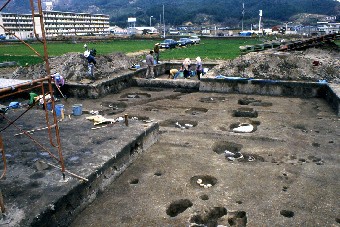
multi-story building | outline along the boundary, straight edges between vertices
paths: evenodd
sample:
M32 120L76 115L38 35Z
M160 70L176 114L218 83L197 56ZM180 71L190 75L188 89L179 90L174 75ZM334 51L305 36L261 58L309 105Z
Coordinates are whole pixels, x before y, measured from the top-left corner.
M33 25L32 14L26 14L6 13L0 13L0 26L0 34L6 35L7 37L11 37L12 32L13 33L22 39L29 38L33 37Z
M99 35L106 34L109 27L109 15L98 14L76 13L70 12L48 11L43 11L43 18L46 37L64 36L87 35ZM42 35L40 19L39 15L35 15L33 19L31 14L0 13L0 23L3 27L0 26L0 34L6 34L9 38L13 33L21 39L33 38L34 34L34 26L39 37Z
M317 28L319 33L323 35L325 34L338 33L340 32L340 23L332 22L317 22Z

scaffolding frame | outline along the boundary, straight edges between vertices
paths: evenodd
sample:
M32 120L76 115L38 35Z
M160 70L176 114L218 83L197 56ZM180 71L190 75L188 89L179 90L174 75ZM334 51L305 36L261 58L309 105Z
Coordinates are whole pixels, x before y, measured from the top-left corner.
M24 44L36 54L36 55L44 60L47 76L38 79L26 81L19 83L8 84L7 87L0 88L0 100L4 98L12 96L35 89L40 89L42 95L44 108L49 141L53 149L57 149L57 155L56 155L33 138L30 133L22 129L15 124L15 121L32 108L37 103L35 102L13 121L4 115L6 114L1 113L2 117L8 122L7 126L0 130L0 150L2 154L2 158L4 163L4 169L0 179L5 176L7 167L6 162L5 152L2 139L1 132L11 125L15 127L28 137L42 149L46 151L52 158L58 162L58 166L49 163L45 163L61 170L63 179L65 180L65 172L73 176L83 180L88 181L87 179L70 172L66 170L62 152L60 134L56 112L54 111L52 119L50 119L45 96L47 94L51 94L52 109L54 110L55 106L55 101L53 95L52 78L50 74L50 69L48 57L47 43L46 38L41 0L29 0L33 19L34 34L36 39L44 45L44 51L43 55L39 53L27 43L9 30L0 25L2 27L8 32L14 35L20 42ZM36 28L34 24L34 17L39 17L41 27L42 35L41 40L36 32ZM6 7L11 0L7 0L2 7L0 5L0 12ZM47 84L47 91L45 91L45 84ZM36 12L36 7L38 8Z

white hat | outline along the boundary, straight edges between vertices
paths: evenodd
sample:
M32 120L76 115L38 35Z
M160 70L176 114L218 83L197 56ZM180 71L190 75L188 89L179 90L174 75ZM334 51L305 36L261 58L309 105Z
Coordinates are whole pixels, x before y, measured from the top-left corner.
M185 61L184 59L183 64L187 65L191 64L191 62L190 58L185 58Z
M199 56L198 58L197 56L196 61L201 62L201 58Z
M86 57L86 58L90 55L90 51L85 51L84 53L84 57Z

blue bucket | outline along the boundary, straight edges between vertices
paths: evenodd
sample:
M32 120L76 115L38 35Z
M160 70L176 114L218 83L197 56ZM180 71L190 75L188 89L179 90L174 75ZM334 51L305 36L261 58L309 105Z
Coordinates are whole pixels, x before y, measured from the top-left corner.
M62 112L64 108L64 105L62 104L59 104L55 105L55 108L56 116L59 117L62 115Z
M52 102L49 102L45 105L47 106L47 110L51 111L52 109Z
M73 115L78 116L80 116L82 113L82 104L75 104L72 106L73 114Z

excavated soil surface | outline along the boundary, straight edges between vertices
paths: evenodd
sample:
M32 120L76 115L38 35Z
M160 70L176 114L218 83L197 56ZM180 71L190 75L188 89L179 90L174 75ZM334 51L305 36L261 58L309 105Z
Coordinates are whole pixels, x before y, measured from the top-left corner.
M141 120L160 124L160 140L142 155L89 206L77 216L71 226L285 226L336 226L340 224L339 189L339 149L340 139L339 118L323 99L309 99L195 92L189 92L167 89L130 88L96 100L71 98L61 101L65 106L67 116L71 114L72 104L82 104L84 109L98 111L111 119L126 114L137 122ZM245 76L262 78L316 81L322 79L337 83L339 79L339 51L312 49L302 52L248 54L232 61L222 62L206 76L213 77L217 75L232 76ZM9 217L7 226L15 226L15 221L26 216L21 210L30 206L37 207L42 204L43 195L49 195L56 198L64 194L63 183L51 183L61 180L50 174L51 168L39 170L34 161L47 156L26 139L15 137L11 134L5 134L6 147L13 146L7 155L9 168L6 182L0 182L5 201L21 205L8 207L13 215ZM88 114L61 121L61 135L65 150L70 150L65 161L75 171L80 170L85 171L91 154L101 158L100 147L105 143L123 142L126 129L115 127L91 131L91 124L85 118ZM63 74L67 81L80 81L86 73L86 61L78 52L51 60L51 68ZM123 70L140 61L140 57L130 57L117 53L110 56L98 56L98 79ZM23 78L38 78L45 74L43 66L21 68L8 77ZM40 124L41 109L35 109L22 124L27 130ZM243 124L254 125L254 130L248 133L237 133L232 130ZM317 55L322 63L316 67L312 63ZM329 64L331 73L323 73ZM123 60L116 64L117 54Z
M167 89L160 91L148 91L149 96L128 98L125 113L132 117L151 120L160 124L160 140L130 166L106 191L78 216L71 226L113 226L147 226L220 226L335 226L339 224L339 206L336 198L340 197L338 176L339 168L339 120L324 100L224 94L210 93L182 93ZM131 88L105 98L116 101L127 95L144 93L146 89ZM234 124L246 123L255 125L257 130L249 133L233 133ZM257 116L234 116L235 110L252 109L257 112ZM241 154L234 160L227 159L225 151ZM91 103L93 109L101 108L100 102ZM156 101L147 101L158 96L164 97ZM90 100L84 100L85 106L90 104ZM217 102L204 102L213 98ZM198 179L202 180L201 185L197 183ZM267 105L256 105L262 102Z
M66 116L70 114L75 103L82 104L85 113L92 110L102 112L119 106L125 109L120 113L103 114L110 119L129 114L131 127L141 120L160 124L160 139L144 153L81 213L76 218L71 226L213 226L221 225L228 226L334 226L339 225L340 208L336 199L340 197L338 176L339 170L339 151L340 138L339 119L323 99L308 99L193 92L177 92L171 89L163 89L129 88L117 94L113 94L96 100L62 99ZM33 205L31 211L44 204L44 196L57 197L63 195L65 186L76 179L64 183L60 183L61 177L54 168L37 169L35 162L38 159L48 159L45 153L36 148L28 139L20 136L14 137L12 131L4 137L9 167L6 179L1 182L5 203L20 205L7 207L10 212L9 219L9 226L22 217L28 218L22 210ZM77 174L85 173L88 165L93 162L93 155L99 159L105 160L101 149L108 144L121 144L127 134L128 128L121 124L97 130L90 130L92 123L85 119L90 114L85 114L77 117L72 116L60 123L62 143L67 167ZM28 130L42 124L37 116L43 116L42 109L36 109L19 124ZM257 130L249 133L235 133L232 128L241 123L253 124ZM235 111L241 111L251 109L257 112L256 116L235 116ZM235 159L228 158L227 151L235 154ZM262 102L267 105L257 105Z

